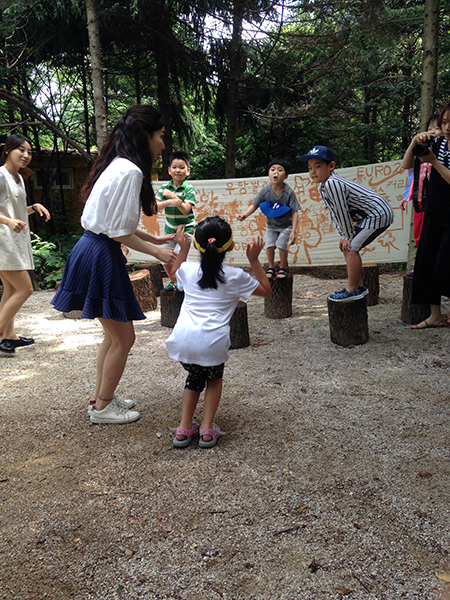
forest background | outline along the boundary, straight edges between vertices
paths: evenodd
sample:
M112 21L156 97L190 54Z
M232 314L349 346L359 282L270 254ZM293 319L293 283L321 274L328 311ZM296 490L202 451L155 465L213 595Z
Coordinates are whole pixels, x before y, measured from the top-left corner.
M49 222L50 233L67 233L70 227L64 214L64 189L52 190L65 154L75 147L89 164L106 132L131 103L150 103L161 110L167 126L166 149L162 157L160 177L166 180L168 157L172 150L182 148L191 155L193 180L263 175L270 159L281 154L291 162L293 173L306 170L297 158L316 143L334 148L339 168L398 159L430 113L440 109L450 96L449 0L240 0L236 2L199 0L0 0L0 133L20 132L31 138L42 170L43 200L63 218ZM50 147L55 160L44 161L41 150ZM426 69L426 47L431 48ZM424 80L431 68L431 80Z

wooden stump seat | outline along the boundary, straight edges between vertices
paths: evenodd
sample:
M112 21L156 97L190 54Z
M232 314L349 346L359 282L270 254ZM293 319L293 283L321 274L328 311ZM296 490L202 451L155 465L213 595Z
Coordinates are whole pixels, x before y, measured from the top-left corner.
M331 341L336 344L345 347L364 344L369 340L368 322L367 305L367 296L358 300L354 300L343 302L336 302L327 298Z
M286 279L274 279L270 280L272 292L270 296L264 298L264 313L267 318L278 319L287 318L292 316L293 277L290 273Z
M231 342L230 349L236 349L250 346L250 341L248 325L247 307L247 303L240 300L236 308L230 321L230 340Z
M129 274L130 281L137 300L143 312L151 311L157 309L157 302L149 272L147 269L142 269Z
M430 304L412 304L411 301L413 276L409 275L405 275L403 278L403 294L401 314L401 320L406 323L413 325L415 325L426 319L431 315Z
M184 298L184 292L177 289L171 290L162 289L160 295L161 322L161 326L166 327L173 328L177 321Z
M368 289L369 293L367 296L367 305L370 306L377 305L379 301L379 267L376 263L371 265L364 265L362 268L362 277L365 285Z

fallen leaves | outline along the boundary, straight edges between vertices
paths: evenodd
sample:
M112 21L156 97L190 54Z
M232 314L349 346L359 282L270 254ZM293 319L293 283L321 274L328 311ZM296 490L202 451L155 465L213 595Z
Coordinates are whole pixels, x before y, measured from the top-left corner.
M432 477L432 473L427 471L418 471L417 476L419 478L428 479Z
M436 577L447 583L450 583L450 573L446 572L440 573L440 574L436 572Z
M342 587L338 587L337 589L336 587L336 591L339 595L344 596L350 594L353 590Z

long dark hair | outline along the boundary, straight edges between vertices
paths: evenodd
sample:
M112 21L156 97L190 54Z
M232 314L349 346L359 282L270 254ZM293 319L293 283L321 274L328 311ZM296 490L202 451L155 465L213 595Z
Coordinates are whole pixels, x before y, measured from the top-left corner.
M101 174L116 157L126 158L140 168L144 176L140 199L143 212L148 216L157 213L157 208L151 181L151 169L153 165L153 159L149 146L149 138L157 131L164 127L164 122L159 112L149 105L133 105L127 109L126 113L118 121L111 132L102 148L99 156L92 168L81 192L82 199L86 201L93 187Z
M194 243L196 247L201 253L201 260L202 276L198 282L201 289L206 289L208 288L217 289L219 283L225 283L225 277L223 271L222 264L227 251L230 247L232 243L232 230L227 221L216 215L207 217L196 226L194 234Z
M27 137L19 134L11 134L6 140L0 159L0 165L5 164L7 158L7 154L12 151L18 148L25 142L27 142L31 148L31 144Z
M448 103L444 106L439 115L438 125L442 128L442 120L445 115L446 112L450 111L450 102L446 102Z

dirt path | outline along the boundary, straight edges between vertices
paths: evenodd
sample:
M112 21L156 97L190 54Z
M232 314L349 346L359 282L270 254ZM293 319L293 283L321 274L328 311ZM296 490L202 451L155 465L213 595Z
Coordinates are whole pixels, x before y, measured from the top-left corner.
M342 282L295 275L293 318L279 321L264 319L262 299L251 298L248 304L252 347L233 351L225 372L223 399L216 420L227 433L213 450L172 449L170 427L177 425L184 379L182 367L167 358L164 342L170 332L159 325L159 312L147 313L148 320L136 324L137 338L119 389L122 397L133 397L142 416L136 424L91 426L86 411L95 371L95 353L102 334L98 323L64 319L48 305L53 292L36 292L18 316L19 332L36 338L36 345L18 350L13 358L0 357L0 456L1 529L0 544L0 598L36 600L126 599L325 600L334 598L448 600L449 586L435 576L449 571L450 450L449 355L450 328L413 332L399 319L403 278L398 274L381 275L381 304L369 308L370 343L350 349L339 348L329 341L326 293L343 287Z

